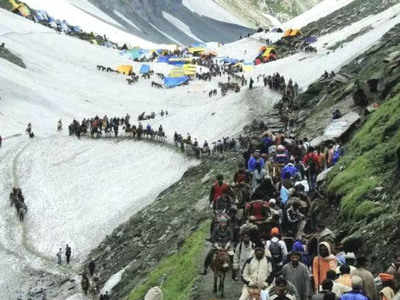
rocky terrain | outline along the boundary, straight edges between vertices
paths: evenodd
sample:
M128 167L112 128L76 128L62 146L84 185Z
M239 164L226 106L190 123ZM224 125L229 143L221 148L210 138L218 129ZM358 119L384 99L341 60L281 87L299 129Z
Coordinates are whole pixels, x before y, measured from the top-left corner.
M255 26L268 26L271 24L271 20L263 14L267 14L277 18L279 21L283 22L288 20L293 17L298 15L309 9L316 4L320 2L320 0L289 0L285 1L263 0L259 0L255 1L251 0L217 0L215 1L228 10L246 20Z
M202 41L207 42L215 41L227 43L238 39L239 35L246 35L253 32L252 29L237 25L223 22L200 15L190 10L182 4L182 1L171 0L161 1L152 0L148 1L139 1L133 0L127 1L91 0L91 2L107 14L125 26L127 30L135 35L156 43L176 43L176 41L186 45L196 42ZM189 35L175 26L164 17L163 11L171 15L188 26L193 35ZM133 22L136 26L131 26ZM120 17L122 13L124 18ZM126 19L131 21L127 23ZM197 39L193 38L194 35Z
M355 0L348 5L340 9L329 15L307 25L300 29L303 37L313 36L318 37L341 29L368 16L380 13L398 2L397 0L388 1L370 0L372 1ZM285 57L298 51L303 39L299 36L298 38L282 39L275 44L278 50L279 57ZM369 30L368 26L356 34L343 41L338 43L332 48L329 50L334 50L335 48L340 46L340 44L353 39Z
M6 44L5 46L4 44L2 48L0 44L0 58L6 59L7 60L23 68L27 68L26 67L22 59L16 55L12 53L9 49L6 48Z

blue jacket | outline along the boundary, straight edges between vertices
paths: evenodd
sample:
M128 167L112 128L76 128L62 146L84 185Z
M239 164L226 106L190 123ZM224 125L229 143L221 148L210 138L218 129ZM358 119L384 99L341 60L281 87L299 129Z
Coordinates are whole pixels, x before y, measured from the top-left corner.
M351 291L346 293L341 296L340 300L368 300L370 299L361 292L362 291L353 290Z
M248 162L248 171L251 172L252 172L256 169L257 161L255 157L251 157ZM263 167L265 162L263 158L259 158L259 164L260 162L262 167Z
M290 179L292 177L296 177L294 176L298 173L298 169L292 164L288 164L282 168L282 170L281 175L282 179Z

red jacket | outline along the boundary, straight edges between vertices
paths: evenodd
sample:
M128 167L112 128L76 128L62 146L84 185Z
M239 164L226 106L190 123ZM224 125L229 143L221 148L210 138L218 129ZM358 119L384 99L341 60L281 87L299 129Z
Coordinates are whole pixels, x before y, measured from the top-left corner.
M217 199L221 197L222 195L228 191L229 187L226 183L224 183L221 185L218 184L218 182L214 182L216 183L213 185L212 193L213 191L212 200L215 203Z

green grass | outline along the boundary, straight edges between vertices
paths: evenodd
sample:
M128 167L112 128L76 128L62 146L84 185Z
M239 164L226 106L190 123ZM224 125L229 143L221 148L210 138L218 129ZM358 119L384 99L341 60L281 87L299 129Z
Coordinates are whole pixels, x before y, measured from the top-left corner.
M149 274L147 280L132 291L129 296L128 300L142 300L149 289L155 286L159 286L163 278L165 278L162 288L165 300L181 300L188 299L193 285L196 279L198 272L198 267L200 263L201 254L204 249L204 241L208 234L209 226L209 222L206 222L201 225L199 229L195 232L187 239L182 247L177 253L162 260L156 269Z
M374 189L379 186L385 186L390 187L396 180L395 170L397 162L396 154L396 150L400 145L400 95L397 95L384 103L379 109L370 116L368 120L352 140L343 159L334 169L329 178L328 191L341 197L341 203L342 215L346 218L362 219L376 216L385 211L381 203L370 201L369 196ZM344 167L344 171L340 171L340 166Z

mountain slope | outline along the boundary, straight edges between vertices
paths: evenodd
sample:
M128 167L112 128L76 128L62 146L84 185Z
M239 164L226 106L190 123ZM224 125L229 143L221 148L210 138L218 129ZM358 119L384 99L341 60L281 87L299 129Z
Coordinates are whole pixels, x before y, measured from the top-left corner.
M242 19L245 20L254 26L265 26L274 23L274 17L278 19L281 22L286 21L306 11L322 0L287 0L283 1L269 0L214 0L219 4Z

